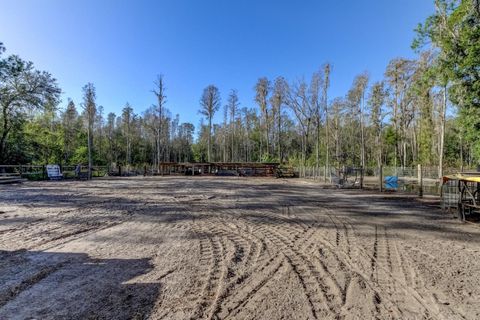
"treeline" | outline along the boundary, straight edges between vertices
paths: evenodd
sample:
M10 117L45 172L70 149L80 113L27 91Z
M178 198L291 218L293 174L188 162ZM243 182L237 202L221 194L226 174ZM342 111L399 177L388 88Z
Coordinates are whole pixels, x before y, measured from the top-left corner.
M436 12L418 27L413 47L419 55L416 59L394 58L385 68L384 79L372 82L367 71L353 78L351 88L341 97L329 97L330 82L335 72L328 62L307 79L291 80L280 77L273 79L261 78L253 85L251 101L240 101L236 90L232 89L222 102L221 93L215 85L208 85L201 94L198 106L191 107L203 117L197 127L190 123L182 123L178 115L174 116L167 108L164 78L160 75L154 83L151 107L138 115L127 102L120 114L104 114L102 107L97 105L94 84L87 84L83 89L83 101L68 101L64 107L59 101L60 89L50 74L36 70L32 64L14 55L0 58L0 126L0 163L58 163L67 164L86 163L91 159L92 164L149 164L157 167L159 162L210 161L276 161L298 165L322 167L354 166L373 167L384 165L407 167L417 164L439 166L439 176L445 166L474 166L480 158L480 16L478 0L455 1L435 0ZM5 50L1 44L0 54Z
M192 147L195 127L189 123L180 123L179 116L173 117L163 103L165 99L163 78L158 76L155 93L158 104L149 108L141 115L135 114L132 108L127 102L118 116L114 113L104 114L103 107L96 104L96 91L94 85L90 83L83 87L83 100L77 106L74 101L69 100L64 110L59 109L58 99L60 92L55 80L47 73L41 73L33 69L32 65L15 56L2 60L2 78L2 115L0 119L3 125L0 163L17 164L31 163L90 164L102 165L123 164L156 164L167 161L193 161ZM14 94L19 88L26 93ZM39 97L37 102L32 100L35 96ZM10 103L7 94L11 94Z

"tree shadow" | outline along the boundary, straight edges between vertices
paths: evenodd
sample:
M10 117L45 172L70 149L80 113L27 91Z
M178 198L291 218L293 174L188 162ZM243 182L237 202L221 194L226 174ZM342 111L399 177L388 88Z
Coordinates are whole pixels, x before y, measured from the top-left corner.
M0 314L2 319L19 318L55 319L62 318L77 319L81 318L110 319L140 319L147 318L150 314L161 289L159 283L141 283L135 282L135 278L152 270L152 266L148 259L93 259L83 253L64 253L21 250L17 251L0 251Z

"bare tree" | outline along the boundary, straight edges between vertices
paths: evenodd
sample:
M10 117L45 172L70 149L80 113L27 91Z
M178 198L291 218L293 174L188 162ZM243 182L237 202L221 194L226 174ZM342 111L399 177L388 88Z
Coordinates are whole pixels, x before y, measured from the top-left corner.
M334 140L335 150L335 160L337 163L337 165L340 165L341 156L342 152L341 139L342 120L344 111L346 108L346 101L342 98L335 98L332 103L333 119L331 126L332 130L332 135Z
M228 132L227 128L228 112L229 110L228 105L225 105L223 109L223 124L222 133L223 131L222 138L223 160L223 162L227 162L227 152L228 146L227 148Z
M311 99L308 94L308 87L304 80L299 81L299 82L287 87L287 104L295 115L298 122L300 126L302 139L301 143L302 145L302 150L301 154L302 158L302 165L306 167L307 152L309 141L309 135L314 113L312 113L312 108L310 104Z
M330 158L329 153L330 153L329 148L329 122L328 95L328 91L330 84L330 77L331 67L329 63L326 63L323 68L323 75L324 79L323 84L323 101L325 116L325 163L324 180L326 183L327 176L327 172L329 169L330 164L329 163Z
M368 103L370 107L371 112L370 117L373 128L372 128L375 136L376 154L377 167L380 167L382 164L383 151L383 147L381 139L383 122L385 115L383 108L385 100L387 94L385 88L384 82L377 82L373 84L370 90L369 98Z
M309 98L307 98L307 106L309 109L309 114L313 114L315 119L316 149L316 156L315 161L316 175L319 171L320 153L321 138L320 134L321 130L321 113L320 92L320 88L323 84L322 74L319 72L315 72L312 76L309 88Z
M442 109L440 113L440 121L439 154L439 163L438 161L439 170L438 174L440 180L443 176L443 167L444 159L445 131L446 117L448 100L447 93L447 85L445 84L442 89ZM477 1L477 5L478 7L478 3Z
M268 96L270 88L270 81L265 77L261 77L263 78L259 78L255 87L256 97L255 95L255 100L259 106L264 119L263 123L265 130L265 135L266 151L263 156L270 157L270 141L269 137L270 133L269 115L268 104Z
M401 134L400 139L396 139L401 141L402 148L400 149L397 142L395 150L395 159L394 157L395 166L397 166L397 160L399 152L402 156L402 167L405 167L407 159L406 150L407 150L406 143L407 145L405 134L407 129L406 127L408 100L407 94L414 67L414 61L409 60L407 59L400 58L394 59L388 64L385 74L386 81L392 89L393 97L391 98L393 110L393 122L396 138Z
M237 112L239 109L240 104L239 101L238 95L236 90L232 89L229 95L228 100L228 104L227 104L230 115L230 129L231 157L231 161L235 161L237 157L237 153L235 140L236 130L236 122Z
M348 95L349 102L351 103L352 111L358 115L358 121L360 129L360 166L365 169L366 163L365 140L365 127L364 120L365 100L366 90L368 83L369 77L366 72L355 77L352 87L349 92Z
M270 102L276 115L277 142L277 152L278 160L281 164L283 162L282 145L282 127L281 129L282 121L282 107L284 103L285 105L286 99L286 95L285 91L287 86L284 77L277 77L275 80L272 97L271 96Z
M217 87L213 85L209 85L204 89L203 94L200 100L201 109L198 111L208 119L208 143L207 156L208 162L211 162L212 140L211 138L212 134L212 120L214 115L219 108L221 103L220 93Z
M156 167L159 173L160 167L159 165L162 160L162 135L163 131L164 111L164 107L166 103L165 86L163 75L158 75L157 79L154 83L156 88L152 91L157 99L157 105L155 106L156 116L155 126L156 138L155 136L156 142Z

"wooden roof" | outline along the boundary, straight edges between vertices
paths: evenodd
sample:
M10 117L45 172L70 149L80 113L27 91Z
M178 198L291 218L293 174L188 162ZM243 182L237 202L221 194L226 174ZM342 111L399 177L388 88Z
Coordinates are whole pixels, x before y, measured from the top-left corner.
M208 162L204 163L184 162L163 162L158 165L184 166L233 166L254 167L276 166L280 165L279 163L271 162L267 163L259 162Z

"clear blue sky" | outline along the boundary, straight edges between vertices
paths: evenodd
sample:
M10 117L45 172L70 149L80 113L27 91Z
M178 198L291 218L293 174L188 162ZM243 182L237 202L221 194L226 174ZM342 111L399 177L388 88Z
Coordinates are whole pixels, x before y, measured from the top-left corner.
M253 86L261 75L272 79L280 75L292 80L302 77L308 78L326 61L333 65L330 97L343 96L350 86L355 75L367 70L375 81L380 79L389 60L398 56L414 57L410 46L415 26L433 12L433 0L332 0L328 1L234 0L105 1L25 0L0 1L0 40L7 46L7 54L14 53L34 62L37 68L51 72L64 90L62 108L70 96L79 106L81 100L81 88L88 82L93 82L97 89L98 104L104 106L106 112L114 111L118 114L128 100L138 114L156 101L151 91L157 74L164 73L167 89L167 106L173 114L180 113L180 120L199 124L198 102L204 87L212 83L220 88L224 104L230 88L238 89L242 106L253 106Z

